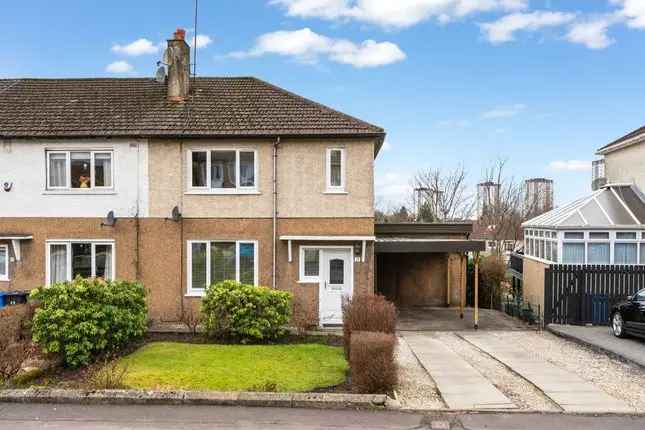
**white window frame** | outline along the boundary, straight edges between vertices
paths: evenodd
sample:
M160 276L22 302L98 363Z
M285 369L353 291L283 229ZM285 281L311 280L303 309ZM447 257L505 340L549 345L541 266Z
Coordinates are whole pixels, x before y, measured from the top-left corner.
M612 236L613 241L612 246L612 260L613 264L624 266L640 265L640 243L643 241L639 241L639 232L631 230L625 231L618 231L612 232ZM636 263L615 263L615 244L636 244ZM632 239L618 239L617 236L618 233L635 233L635 237Z
M78 243L87 244L91 244L91 269L92 277L96 277L96 245L111 245L112 249L112 274L111 278L106 280L113 280L117 279L116 272L116 246L114 240L77 239L58 239L54 240L47 240L45 245L46 249L45 255L46 261L46 285L51 285L51 271L50 262L51 264L50 254L51 246L58 245L66 246L66 279L68 282L73 280L72 277L72 260L71 256L72 248L71 250L72 244Z
M594 265L603 264L613 264L614 259L612 235L612 232L605 230L595 230L584 232L585 242L585 264L596 264ZM609 245L609 263L589 263L589 257L590 253L589 250L589 246L592 244L602 244ZM592 233L600 233L607 234L607 238L590 238Z
M2 244L4 245L0 245L0 252L4 252L5 253L5 257L4 274L0 273L0 281L8 281L10 280L9 275L9 262L10 256L9 251L9 247L10 246Z
M45 182L46 186L46 190L55 191L84 192L82 193L92 192L92 190L101 191L114 190L115 186L115 161L114 150L110 149L98 150L86 150L80 148L76 149L45 149L46 159L46 167L45 171L46 177ZM90 153L90 169L91 173L90 184L90 188L72 188L71 183L71 153ZM66 186L52 186L50 183L50 158L52 154L64 154L66 157ZM95 183L96 174L95 169L95 158L96 154L109 154L111 163L111 186L96 186Z
M187 194L258 194L259 170L258 150L250 148L223 148L192 148L187 151L186 169L187 173ZM212 152L235 152L235 169L236 179L234 188L211 188L211 156ZM240 153L247 153L254 153L254 186L240 186ZM199 187L193 185L193 176L192 161L193 153L199 153L206 152L206 186Z
M330 147L326 149L326 193L332 193L346 194L346 149L342 147ZM331 155L332 151L341 151L341 186L332 186L331 181Z
M559 249L559 261L563 264L576 265L582 265L587 264L588 258L587 242L588 234L587 232L576 230L569 230L565 231L562 231L561 235L562 239L561 243L562 243L561 249ZM565 244L584 244L584 258L582 263L564 263L564 248ZM565 238L566 233L582 233L582 238L578 239L569 238Z
M299 283L319 283L321 276L321 264L322 254L320 246L300 246L299 255ZM305 276L305 250L316 250L318 253L318 276Z
M240 276L240 257L239 259L240 244L254 244L254 278L253 285L258 285L259 251L259 242L256 240L243 240L211 239L207 240L187 240L187 289L186 297L202 297L205 293L205 289L196 289L192 287L192 244L206 244L206 286L211 286L211 243L235 243L235 263L236 277L235 281L239 282Z

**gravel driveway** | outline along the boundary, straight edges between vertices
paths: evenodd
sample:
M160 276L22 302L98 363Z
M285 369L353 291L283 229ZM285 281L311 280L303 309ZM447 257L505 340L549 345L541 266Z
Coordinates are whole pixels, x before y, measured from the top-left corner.
M561 338L547 332L521 331L498 331L494 334L510 344L516 345L555 365L573 373L590 382L613 397L623 400L639 412L645 413L645 369L613 358L606 354ZM471 365L509 398L519 409L541 411L559 411L562 409L546 396L540 390L495 359L467 342L459 336L459 332L426 332L425 335L438 339ZM400 337L397 355L400 371L400 386L398 390L399 400L404 408L423 409L437 409L446 407L431 377L420 364L404 339Z

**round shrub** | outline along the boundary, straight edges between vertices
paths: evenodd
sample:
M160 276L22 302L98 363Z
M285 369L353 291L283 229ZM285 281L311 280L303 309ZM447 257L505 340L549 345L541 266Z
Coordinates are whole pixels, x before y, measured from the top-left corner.
M266 287L247 285L232 281L224 281L208 287L201 303L202 322L207 335L214 338L223 338L236 339L244 343L275 339L286 334L285 326L289 321L291 314L291 307L292 295L287 292L275 290Z
M145 289L141 283L121 281L105 281L101 279L84 279L77 277L74 281L56 284L32 290L30 298L39 302L40 306L35 312L32 329L34 343L38 343L44 352L61 354L66 365L70 367L77 367L88 364L100 353L110 353L145 335L147 319L147 308L145 298Z

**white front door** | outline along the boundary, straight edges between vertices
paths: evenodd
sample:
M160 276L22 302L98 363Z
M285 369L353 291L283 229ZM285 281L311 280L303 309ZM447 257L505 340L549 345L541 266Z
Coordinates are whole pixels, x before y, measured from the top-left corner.
M319 305L320 325L335 325L342 324L342 303L343 297L347 296L351 297L353 289L352 249L321 249L321 271L322 279L319 290Z

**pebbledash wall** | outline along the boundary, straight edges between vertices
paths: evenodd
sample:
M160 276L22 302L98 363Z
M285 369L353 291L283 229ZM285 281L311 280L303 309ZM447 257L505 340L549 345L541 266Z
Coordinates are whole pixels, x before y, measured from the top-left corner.
M186 307L198 307L199 297L187 297L187 243L191 240L252 240L258 243L258 284L272 286L273 140L185 140L103 139L99 140L16 140L3 142L0 152L0 182L14 182L11 192L0 191L0 233L21 233L33 235L33 240L21 242L22 258L19 263L11 250L10 281L0 283L0 290L28 290L46 283L46 241L56 239L113 240L115 245L115 278L141 280L149 291L150 317L156 320L177 321ZM278 212L277 235L334 235L373 236L373 180L374 140L284 139L278 148ZM221 195L195 192L189 189L187 160L190 149L230 148L255 150L257 163L257 189L253 193ZM114 190L102 192L50 192L46 186L45 151L53 149L112 150L114 159ZM316 320L318 305L318 284L299 283L299 242L293 242L293 262L288 262L287 242L277 242L277 287L294 293L301 309ZM325 189L326 150L331 147L345 149L346 193L330 194ZM354 262L354 292L374 292L373 243L368 242L365 262ZM103 226L102 222L110 209L114 211L117 221L114 227ZM183 215L180 223L168 218L176 205ZM325 246L354 244L321 242Z

